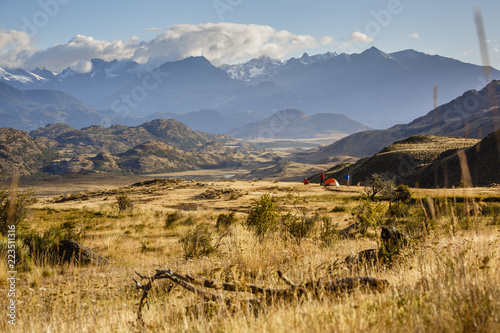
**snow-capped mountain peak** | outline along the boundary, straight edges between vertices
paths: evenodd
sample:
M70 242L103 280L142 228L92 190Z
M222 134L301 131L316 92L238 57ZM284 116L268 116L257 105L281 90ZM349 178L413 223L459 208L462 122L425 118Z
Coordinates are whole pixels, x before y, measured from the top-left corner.
M247 62L239 64L231 65L222 65L220 68L226 72L230 77L234 79L239 79L251 83L258 83L264 81L277 73L282 66L286 64L286 62L282 60L278 59L274 59L267 56L259 56L261 57L252 59Z
M0 81L7 83L17 88L23 89L27 87L36 87L40 86L50 79L50 77L46 77L42 74L41 76L41 70L38 69L32 72L19 68L8 69L0 68Z
M323 61L336 57L338 54L334 52L327 52L327 53L310 56L309 54L305 53L299 58L297 59L303 64L308 65L322 61Z

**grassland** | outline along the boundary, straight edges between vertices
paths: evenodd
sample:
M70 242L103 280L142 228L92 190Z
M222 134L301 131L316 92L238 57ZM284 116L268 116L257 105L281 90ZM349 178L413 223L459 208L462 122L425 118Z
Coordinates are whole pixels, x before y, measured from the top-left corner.
M137 177L133 179L100 179L89 183L60 180L55 188L48 181L32 184L38 199L26 221L30 231L42 234L54 226L70 229L80 242L110 260L109 264L82 266L54 264L41 257L18 264L16 292L17 310L17 326L10 326L3 314L0 326L2 332L312 332L499 332L500 325L500 188L480 188L444 190L414 189L410 203L400 205L380 197L372 202L365 200L363 187L342 187L331 189L298 183L254 181L204 181L158 180ZM156 269L168 269L196 277L274 288L287 288L276 273L279 269L297 284L323 277L333 280L351 276L369 276L387 280L390 284L385 290L368 292L362 290L262 305L257 308L227 307L223 304L203 302L200 297L164 280L156 281L149 297L149 306L142 310L143 321L137 320L137 310L141 293L135 286L136 272L152 276ZM282 213L320 215L312 231L298 243L282 228L271 232L261 241L245 224L248 213L266 193L273 199ZM391 264L371 266L349 267L343 262L345 257L363 250L380 246L378 237L380 225L394 225L407 233L413 241ZM181 239L197 226L203 226L220 245L211 253L187 258ZM340 240L335 231L363 218L370 222L369 232ZM7 291L7 261L4 254L0 261L0 288L4 295ZM233 213L237 221L226 228L215 228L220 215ZM133 208L119 211L117 201L118 195L125 195L133 203ZM329 236L321 233L326 219L335 227ZM252 298L251 294L235 295L219 292L227 297ZM6 309L8 298L2 297L1 308Z

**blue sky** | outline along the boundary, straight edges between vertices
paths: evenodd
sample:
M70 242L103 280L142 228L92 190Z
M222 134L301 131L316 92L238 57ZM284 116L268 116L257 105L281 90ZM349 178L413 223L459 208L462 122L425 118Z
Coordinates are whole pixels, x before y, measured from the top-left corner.
M69 0L38 0L28 1L0 0L0 67L23 66L29 68L39 66L59 71L68 66L83 71L88 70L90 57L98 57L106 60L127 59L154 64L193 55L204 55L215 64L240 62L259 55L267 55L286 59L306 52L313 54L330 51L337 52L358 53L372 46L389 53L411 48L422 52L455 58L465 62L482 64L474 17L474 8L480 8L485 26L490 63L500 70L500 0L471 1L443 0L439 1L419 0L298 1L264 0L147 0L143 1Z

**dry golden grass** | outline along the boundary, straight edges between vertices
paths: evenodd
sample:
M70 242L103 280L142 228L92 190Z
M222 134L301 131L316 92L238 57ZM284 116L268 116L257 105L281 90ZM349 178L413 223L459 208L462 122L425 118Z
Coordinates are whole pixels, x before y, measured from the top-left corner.
M298 183L240 181L177 182L161 181L140 186L108 187L101 191L96 183L89 191L62 200L43 195L35 206L29 222L35 230L42 231L54 225L74 220L87 228L81 242L111 260L107 266L88 266L52 265L48 263L31 264L31 269L17 274L17 325L13 328L4 317L0 323L0 332L303 332L375 332L402 331L451 332L500 332L500 232L494 216L471 216L472 224L451 228L453 218L443 214L435 218L433 230L417 243L392 266L363 267L358 271L351 271L341 263L345 257L365 249L377 247L377 239L370 237L335 241L331 247L323 247L316 237L305 239L300 246L275 235L260 244L252 233L241 224L233 226L232 232L224 238L215 254L186 260L179 238L194 224L209 226L216 236L215 225L219 213L235 212L238 219L243 221L254 200L267 193L278 199L282 209L294 211L302 207L329 217L342 228L353 221L350 212L358 203L364 189L356 187L341 187L331 191L317 185L305 186ZM136 272L152 276L156 269L169 269L179 273L222 281L247 283L274 288L287 288L275 273L280 269L296 284L327 275L332 280L349 276L371 276L389 281L389 287L383 292L356 292L261 306L259 309L229 308L222 304L205 304L196 295L162 280L156 281L149 297L149 308L143 308L143 322L137 321L137 309L141 293L132 280ZM444 192L437 190L416 190L413 197L425 201L427 197L470 198L473 202L485 201L487 205L496 205L499 189L468 189ZM199 199L206 190L229 189L239 190L243 195L237 198ZM132 210L119 213L115 196L120 193L128 194L135 206ZM181 217L174 228L164 228L167 213L178 212ZM6 291L6 259L0 261L0 290ZM8 302L5 296L0 303L4 310Z

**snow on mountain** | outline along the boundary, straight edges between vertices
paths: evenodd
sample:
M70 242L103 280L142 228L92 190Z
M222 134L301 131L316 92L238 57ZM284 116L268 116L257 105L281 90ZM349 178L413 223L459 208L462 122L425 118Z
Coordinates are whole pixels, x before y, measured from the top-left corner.
M46 70L33 71L0 69L0 81L22 89L48 89L62 91L75 97L90 105L134 116L147 116L154 113L173 113L184 114L205 109L217 110L225 117L249 111L268 116L278 110L297 109L309 114L318 113L341 113L375 128L383 128L410 121L430 110L433 104L434 86L438 85L438 103L445 103L467 90L481 88L484 84L483 67L436 55L430 55L412 50L406 50L388 54L374 47L358 54L331 53L312 55L305 53L300 57L281 60L263 56L240 64L226 65L215 67L205 57L193 57L165 63L156 68L148 68L131 60L107 61L99 59L91 59L92 69L84 74L68 68L58 75ZM492 68L492 77L500 80L500 72Z
M57 77L60 82L65 81L63 80L69 77L74 75L75 73L72 69L68 68L64 70L57 76Z
M305 53L299 58L298 57L299 62L305 65L309 65L315 63L323 61L328 60L337 56L338 56L338 54L334 52L328 52L324 54L319 54L311 56L309 54Z
M222 65L220 68L226 72L230 77L234 79L238 79L246 82L255 84L266 80L275 75L286 62L282 60L277 59L273 59L267 56L262 56L244 63L232 65Z
M51 77L49 73L53 73L44 69L44 70L37 69L32 72L20 68L8 69L0 68L0 81L8 84L17 88L23 89L40 87L41 86L48 81Z
M337 53L327 52L328 53L310 56L305 52L299 59L293 58L288 60L274 59L267 56L260 56L262 57L252 59L244 63L229 65L225 64L220 67L222 70L226 71L231 78L241 80L251 84L256 84L270 79L284 68L288 61L298 61L304 65L308 65L327 60L337 56Z

